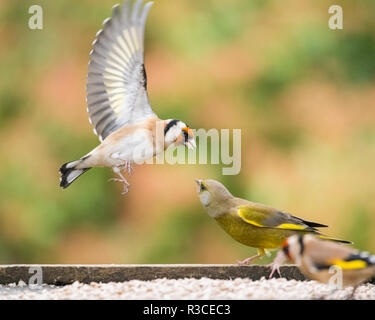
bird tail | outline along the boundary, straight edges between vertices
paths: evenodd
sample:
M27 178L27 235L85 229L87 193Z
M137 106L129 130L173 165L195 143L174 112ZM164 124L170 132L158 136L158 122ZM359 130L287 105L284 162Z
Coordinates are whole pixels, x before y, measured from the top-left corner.
M347 244L353 244L353 242L340 239L335 238L328 236L320 234L318 234L317 237L323 240L328 240L337 242Z
M81 158L81 159L63 164L59 170L60 174L61 174L60 181L60 187L61 187L65 189L66 188L81 175L90 169L90 167L84 168L82 168L82 162L88 157L86 157Z

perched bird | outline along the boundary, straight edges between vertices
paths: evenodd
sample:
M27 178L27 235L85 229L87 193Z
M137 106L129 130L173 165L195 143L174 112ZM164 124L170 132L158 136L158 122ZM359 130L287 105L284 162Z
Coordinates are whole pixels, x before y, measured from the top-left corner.
M198 186L197 190L201 203L210 216L215 219L222 228L235 240L245 245L256 248L259 254L238 262L241 264L246 264L268 253L267 250L280 248L284 241L292 235L311 233L316 234L320 237L330 239L341 242L348 243L347 241L331 238L321 234L316 228L321 227L328 227L325 225L307 221L284 212L265 205L234 197L222 184L214 180L196 180Z
M330 270L334 266L342 270L342 286L354 286L353 294L356 287L363 282L375 276L375 255L371 255L367 252L362 252L344 245L330 241L319 239L312 235L294 235L286 239L282 247L282 254L296 264L304 275L310 279L317 280L323 283L329 283L334 273ZM278 253L278 263L283 260Z
M128 182L120 171L126 169L130 170L133 163L141 163L164 151L169 146L184 145L189 148L196 148L194 134L190 127L180 120L171 119L167 120L160 120L150 106L147 93L147 81L144 63L144 33L146 18L153 1L143 4L143 0L126 0L121 8L117 5L113 7L112 18L103 21L104 28L98 32L91 52L87 80L87 108L90 122L94 127L94 132L99 136L101 144L80 159L66 163L60 168L60 186L66 188L82 174L92 167L111 167L119 177L118 181L124 183L124 194L128 189Z

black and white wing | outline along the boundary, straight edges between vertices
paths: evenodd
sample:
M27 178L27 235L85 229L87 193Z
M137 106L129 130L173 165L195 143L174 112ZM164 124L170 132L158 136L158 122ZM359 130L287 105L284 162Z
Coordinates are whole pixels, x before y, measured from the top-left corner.
M146 74L144 64L144 32L147 15L153 2L143 4L143 0L126 0L121 8L117 5L113 7L112 18L107 19L103 22L104 28L97 33L97 37L93 44L93 49L90 54L90 60L88 68L87 85L87 107L90 121L94 127L94 131L99 137L102 142L108 135L122 127L140 120L156 116L148 102Z

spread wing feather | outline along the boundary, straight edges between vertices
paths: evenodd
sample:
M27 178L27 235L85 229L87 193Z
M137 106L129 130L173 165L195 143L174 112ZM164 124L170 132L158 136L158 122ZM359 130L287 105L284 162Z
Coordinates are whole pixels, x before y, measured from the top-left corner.
M143 5L143 0L136 0L133 4L131 0L126 0L121 8L117 5L113 7L112 18L104 20L103 29L98 31L96 40L94 40L89 63L87 81L87 102L90 121L94 127L94 131L101 140L105 139L108 135L122 127L150 117L156 116L149 104L146 88L146 75L144 65L144 31L147 15L153 2L149 2Z

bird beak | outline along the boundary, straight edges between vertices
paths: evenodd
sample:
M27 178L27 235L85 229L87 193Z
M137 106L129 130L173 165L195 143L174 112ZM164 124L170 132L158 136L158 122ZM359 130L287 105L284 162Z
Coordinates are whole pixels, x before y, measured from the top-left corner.
M194 134L192 129L188 127L185 127L181 129L186 132L188 136L188 138L185 142L184 144L188 149L192 149L191 150L196 148L196 142L195 144Z
M186 145L188 149L192 150L196 148L196 144L194 138L192 139L187 141L185 144Z
M185 127L181 129L186 132L190 137L194 137L194 134L192 129L188 127Z
M195 179L195 181L197 184L196 190L198 194L201 194L202 182L203 181L199 179Z

